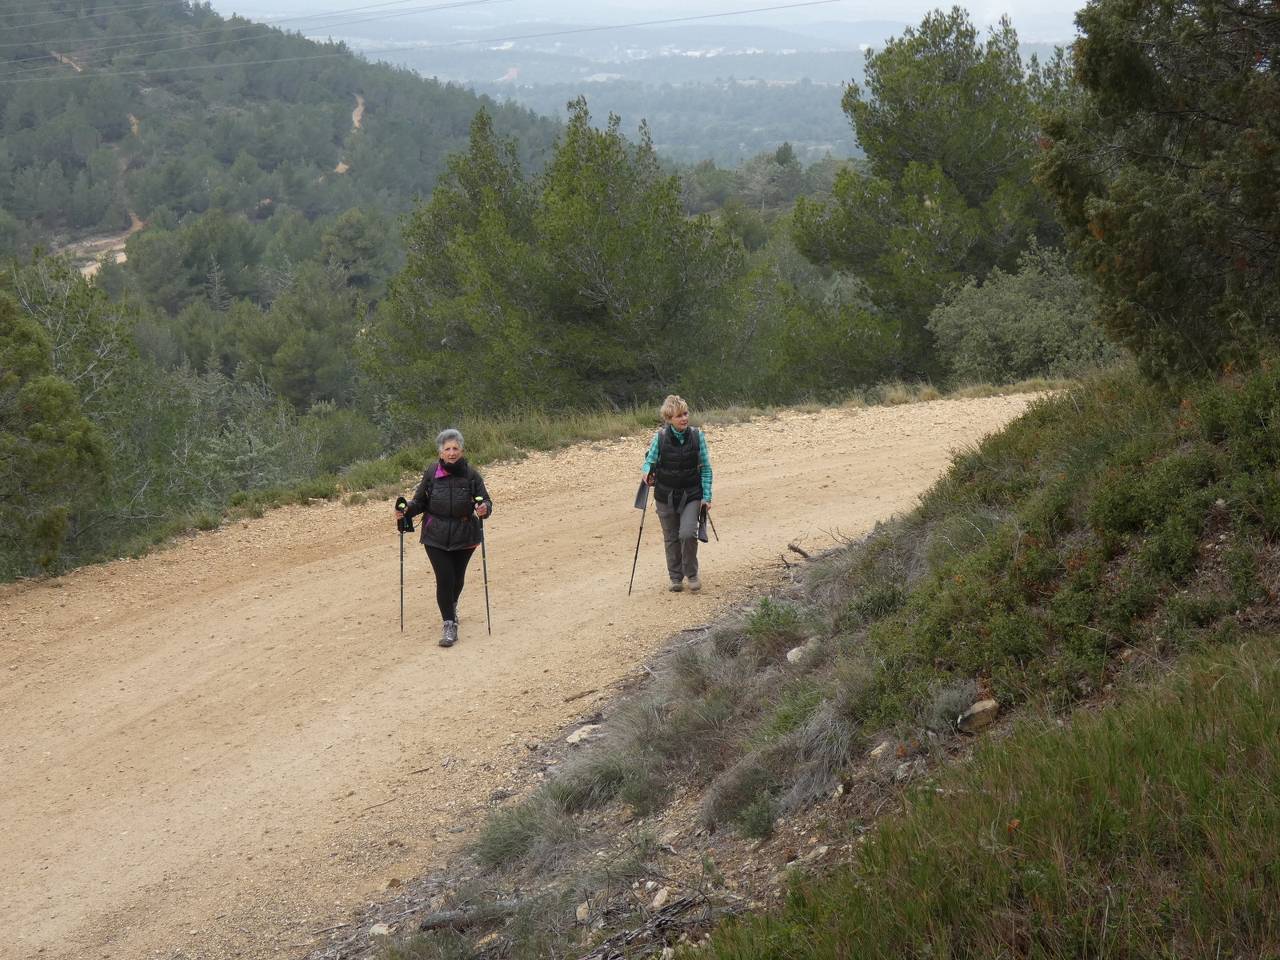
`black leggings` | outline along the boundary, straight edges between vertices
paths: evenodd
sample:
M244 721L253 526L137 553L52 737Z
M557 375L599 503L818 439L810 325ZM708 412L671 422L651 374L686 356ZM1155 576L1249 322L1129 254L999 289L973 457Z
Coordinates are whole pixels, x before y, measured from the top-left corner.
M463 588L467 565L475 551L474 547L455 550L447 550L426 545L426 552L434 571L436 582L436 599L443 621L456 621L456 605Z

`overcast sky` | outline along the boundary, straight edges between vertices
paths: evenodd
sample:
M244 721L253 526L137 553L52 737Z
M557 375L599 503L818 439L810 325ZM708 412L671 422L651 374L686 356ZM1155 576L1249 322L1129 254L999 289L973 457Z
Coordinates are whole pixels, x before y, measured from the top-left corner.
M726 13L791 3L796 0L604 0L499 0L495 3L439 11L435 16L454 18L479 17L498 24L550 19L580 23L633 22L668 17ZM772 26L833 20L918 22L929 9L951 7L950 0L930 3L923 0L886 4L863 0L838 0L834 2L726 17L724 23L766 23ZM1072 0L972 0L966 5L976 23L986 26L1008 12L1021 39L1026 42L1042 41L1067 42L1074 36L1073 16L1083 3ZM237 13L256 19L267 19L274 15L318 14L361 7L374 7L371 12L431 8L447 0L405 0L401 3L371 0L212 0L214 9L223 14Z

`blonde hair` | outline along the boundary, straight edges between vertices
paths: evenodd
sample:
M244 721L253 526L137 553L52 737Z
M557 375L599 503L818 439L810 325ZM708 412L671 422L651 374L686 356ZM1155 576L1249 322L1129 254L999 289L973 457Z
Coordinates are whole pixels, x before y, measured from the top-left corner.
M659 411L660 415L664 421L669 422L676 416L689 411L689 405L684 399L677 395L672 394L666 397Z

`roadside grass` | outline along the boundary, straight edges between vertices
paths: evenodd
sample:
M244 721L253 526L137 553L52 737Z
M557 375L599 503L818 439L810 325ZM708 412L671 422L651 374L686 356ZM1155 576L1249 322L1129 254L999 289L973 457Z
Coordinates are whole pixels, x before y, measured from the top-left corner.
M961 454L915 510L809 565L803 582L711 631L707 638L668 657L642 699L623 708L608 724L609 764L582 759L535 793L531 805L566 793L578 799L557 805L564 817L620 800L644 811L662 803L662 784L682 783L703 792L702 821L709 829L724 824L754 837L766 834L773 820L822 796L876 743L889 739L905 757L926 759L954 738L959 714L979 698L994 697L1004 712L1031 705L1062 712L1103 695L1136 647L1148 661L1167 662L1235 639L1243 611L1271 596L1266 579L1280 525L1280 438L1271 424L1280 403L1280 370L1195 387L1180 402L1126 369L1103 374L1035 403L1011 426ZM544 862L554 856L551 835L527 842ZM485 855L489 869L522 864L515 856ZM618 769L628 770L630 792L624 798ZM483 829L481 845L502 822Z
M428 437L381 457L353 462L336 472L210 497L207 501L187 504L171 515L152 518L146 526L118 537L60 570L124 556L137 558L166 543L196 531L214 530L225 522L260 518L273 508L339 499L352 506L401 492L407 478L419 472L437 457L432 438ZM478 465L521 458L532 451L549 451L579 443L627 437L657 425L653 407L637 406L631 408L555 413L529 409L497 417L473 416L464 418L459 425L467 439L468 458ZM798 404L790 406L756 406L732 403L698 410L695 421L712 426L736 423L789 410L815 412L829 406L855 407L925 401L943 396L967 397L1061 389L1067 382L1035 380L1004 386L989 385L965 386L942 395L931 384L887 384L854 391L843 404Z
M530 408L496 417L478 416L464 418L458 425L466 440L468 458L478 466L502 460L520 459L532 451L551 451L578 443L616 439L656 426L656 415L651 405L617 409L587 410L555 414ZM261 516L266 509L341 497L348 502L362 502L357 497L389 493L400 488L406 476L416 473L437 457L432 437L382 457L354 462L335 475L327 475L288 485L237 493L232 497L225 515L232 520ZM1004 386L988 385L966 386L944 394L930 384L893 383L860 390L845 405L867 406L919 402L947 396L970 397L1060 389L1067 382L1035 380ZM768 406L729 404L696 411L696 423L715 426L738 423L792 409L816 411L824 408L820 405ZM177 526L178 531L192 528L193 522Z
M1066 730L1043 720L1026 721L1010 737L983 745L970 765L953 768L909 798L906 815L880 826L850 866L827 877L797 882L780 912L724 925L699 955L726 960L815 957L1032 957L1055 960L1083 957L1265 957L1280 953L1280 644L1272 635L1187 663L1173 678L1099 714L1081 713Z

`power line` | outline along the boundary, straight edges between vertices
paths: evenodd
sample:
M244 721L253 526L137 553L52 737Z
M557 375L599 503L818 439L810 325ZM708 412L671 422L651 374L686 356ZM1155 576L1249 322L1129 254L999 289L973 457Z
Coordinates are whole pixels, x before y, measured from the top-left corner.
M169 6L173 6L179 2L183 7L187 6L186 0L156 0L156 2L145 3L122 7L113 7L100 13L96 12L79 16L22 24L17 26L25 28L71 22L81 21L120 12Z
M229 28L235 30L246 30L256 28L270 29L282 23L323 19L388 6L395 6L419 1L415 0L382 0L382 2L312 14L278 18L268 21L253 21L244 26ZM92 43L108 45L130 45L135 42L156 38L187 36L189 31L179 30L134 35L129 41L119 41L113 38L102 38ZM423 12L466 4L457 3L387 14L388 17ZM42 44L72 44L80 42L80 38L55 38L38 41ZM0 44L0 49L34 45L37 41L18 41ZM485 0L485 2L509 2L509 0ZM227 18L223 18L223 23L232 22ZM7 62L22 62L16 60Z
M716 19L733 16L834 4L844 0L802 0L802 2L781 4L699 15L658 19L620 24L588 26L563 30L491 38L459 40L408 48L419 51L427 51L462 46L509 42L614 30ZM123 71L101 71L90 74L78 73L70 76L24 77L14 79L0 78L0 85L9 85L22 83L71 81L79 79L145 75L156 73L172 73L277 63L310 61L350 56L350 51L331 53L223 63L189 65L177 67L160 67ZM404 52L407 47L401 46L368 49L358 52L364 54Z
M327 29L378 20L463 7L512 2L512 0L457 0L448 3L380 14L376 16L341 20L326 24L320 24L311 29ZM82 66L92 64L103 53L121 54L146 43L151 43L174 37L191 37L190 32L171 32L156 35L154 40L107 41L101 48L89 51L89 56L79 56L83 48L76 47L76 62ZM146 54L158 54L170 52L185 52L241 42L253 36L238 36L202 43L145 51ZM274 24L268 25L254 22L244 26L227 28L233 32L257 30L268 31L275 29ZM45 61L47 55L0 61L0 66L14 66L33 61ZM51 64L46 66L12 71L0 77L31 73L36 70L59 70L59 65ZM350 8L356 10L388 5L382 2L365 8ZM395 3L412 2L417 0L390 0Z

